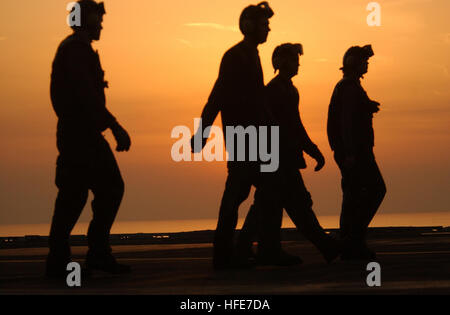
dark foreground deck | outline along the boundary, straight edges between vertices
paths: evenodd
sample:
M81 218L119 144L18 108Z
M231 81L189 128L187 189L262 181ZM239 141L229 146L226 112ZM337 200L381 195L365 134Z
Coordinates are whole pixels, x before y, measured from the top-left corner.
M367 262L344 262L339 260L329 265L324 262L318 252L308 242L300 240L284 242L283 247L291 253L300 255L304 261L303 265L292 267L259 267L253 270L214 272L211 266L212 247L210 243L195 244L123 245L114 246L114 252L119 261L131 265L134 273L124 276L112 276L98 272L89 278L82 277L81 288L68 288L63 284L46 279L43 275L47 251L46 247L0 249L0 294L109 294L218 295L249 295L348 294L450 294L450 235L444 233L437 235L426 235L371 239L370 244L378 253L377 261L381 267L381 287L368 287L366 283L367 275L371 272L366 270ZM83 246L73 246L74 261L82 263L87 248Z

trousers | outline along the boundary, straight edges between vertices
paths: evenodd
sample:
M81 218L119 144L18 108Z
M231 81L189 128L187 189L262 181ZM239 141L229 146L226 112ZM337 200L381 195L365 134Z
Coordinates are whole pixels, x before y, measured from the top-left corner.
M325 232L321 226L312 208L313 202L310 194L306 188L303 179L299 170L294 168L283 168L278 171L277 184L273 185L276 190L272 191L272 194L278 194L278 203L271 210L266 207L265 211L269 213L263 216L259 216L258 212L262 211L257 207L261 204L258 200L262 194L255 194L255 201L249 211L238 239L238 249L242 254L250 251L253 241L257 238L261 242L264 238L277 236L271 242L276 242L279 246L273 246L272 249L281 249L280 240L280 230L282 222L282 212L284 208L300 233L322 251L327 246L328 238ZM259 254L277 254L273 251L258 250ZM258 216L260 219L260 223L258 224Z
M261 216L264 217L264 222L271 220L264 215L272 214L265 209L273 209L277 203L276 194L272 194L271 191L276 182L274 173L261 173L259 167L242 165L233 167L228 169L228 175L220 207L218 221L214 236L214 250L213 261L214 265L225 265L231 262L234 252L234 234L238 219L238 212L239 206L248 198L252 185L257 188L256 193L258 196L256 206L261 209ZM268 235L261 242L263 247L270 248L277 246L277 240L279 237L279 230L273 229L269 229L268 233L275 231L276 235Z
M55 183L58 189L49 237L49 244L50 254L61 259L67 259L70 255L69 236L80 215L87 201L89 189L93 192L94 198L91 205L93 214L88 230L88 244L90 253L101 255L108 255L111 251L109 240L110 230L117 214L124 192L124 183L117 163L109 145L102 136L98 141L92 144L76 157L72 154L62 151L58 157L57 162Z
M356 154L354 167L348 168L345 164L345 156L343 152L335 151L334 157L342 176L341 184L343 195L342 207L340 219L340 229L341 237L357 241L365 239L369 225L375 215L385 196L386 192L386 186L374 156L373 149Z

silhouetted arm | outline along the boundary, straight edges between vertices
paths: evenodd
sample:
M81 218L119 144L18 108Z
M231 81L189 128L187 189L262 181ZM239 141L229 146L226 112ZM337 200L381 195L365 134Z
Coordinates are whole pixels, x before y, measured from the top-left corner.
M203 130L207 127L212 125L218 114L221 108L221 103L223 99L222 93L223 95L225 87L223 81L220 77L217 79L208 99L208 101L204 107L201 115Z
M227 98L231 96L232 92L236 92L236 83L239 82L239 71L240 67L239 60L227 52L223 57L221 63L218 77L211 92L207 102L202 111L201 117L202 121L202 128L196 131L196 132L191 139L192 152L200 152L204 146L209 135L210 134L203 134L203 132L207 127L211 126L219 113L227 102ZM201 140L202 148L195 148L194 146L196 137L201 139Z
M294 116L296 121L298 138L301 141L300 146L302 150L317 161L317 165L315 168L316 171L318 171L325 165L325 160L323 155L315 143L313 143L308 134L302 122L298 106L296 108L296 115Z
M240 79L239 71L241 67L239 57L228 52L223 57L221 63L218 77L208 99L208 101L203 110L202 117L203 128L205 128L212 125L219 112L227 104L227 100L240 88L236 86Z
M311 156L317 156L318 151L317 146L313 143L308 134L302 122L299 107L299 100L296 105L297 106L293 106L291 111L287 117L289 120L288 126L291 126L289 131L292 136L294 142L297 148L304 151ZM294 86L294 88L298 96L298 92Z
M298 121L299 127L298 129L299 137L300 140L301 138L303 151L305 152L312 157L316 157L320 155L321 155L321 153L316 144L312 142L302 122L300 116Z

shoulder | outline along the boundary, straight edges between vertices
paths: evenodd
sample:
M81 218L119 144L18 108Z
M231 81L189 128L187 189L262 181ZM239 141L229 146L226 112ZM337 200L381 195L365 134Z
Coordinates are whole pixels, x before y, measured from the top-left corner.
M336 84L335 88L335 92L339 93L343 93L347 95L350 94L357 93L362 89L360 85L357 81L351 79L343 78Z
M242 42L240 42L232 47L226 51L223 57L222 61L225 62L238 62L242 61L245 57L245 52L242 45Z
M352 81L348 79L344 78L343 78L336 84L335 88L339 88L338 89L347 87L348 86L352 83Z
M275 77L266 85L266 89L272 89L277 88L281 86L279 77L277 76Z
M266 86L266 90L270 93L274 94L275 93L281 93L286 92L288 87L286 85L280 78L281 77L277 76L271 80Z
M92 51L92 49L90 45L80 40L73 35L69 35L71 36L66 37L60 44L58 48L58 54L61 54L73 56L84 56L89 55Z
M352 79L347 78L343 78L338 82L338 86L339 85L344 88L361 88L359 81Z

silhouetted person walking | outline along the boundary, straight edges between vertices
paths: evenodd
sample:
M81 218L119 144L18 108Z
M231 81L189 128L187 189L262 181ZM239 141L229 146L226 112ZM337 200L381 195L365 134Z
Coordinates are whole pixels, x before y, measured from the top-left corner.
M343 254L341 259L375 259L375 253L367 247L366 240L367 229L382 201L386 192L385 184L375 159L373 151L374 141L374 133L372 124L373 114L379 111L379 103L370 100L360 83L360 79L368 70L368 59L373 55L372 46L368 45L363 47L355 46L348 49L343 58L343 79L338 82L334 90L329 107L328 120L328 137L331 148L334 152L334 156L342 175L342 183L343 199L340 226L341 237L349 243Z
M102 20L105 13L103 3L99 4L90 0L82 0L78 2L81 9L81 26L72 26L74 32L60 44L53 62L51 80L51 98L53 107L58 117L57 132L57 145L59 153L57 163L55 184L59 188L49 238L49 253L46 266L46 274L50 277L60 277L66 275L66 266L70 259L69 236L81 213L87 200L89 189L95 194L92 204L93 217L88 230L88 242L89 248L86 259L86 269L98 269L112 273L125 273L130 271L129 266L117 263L111 253L109 242L110 230L121 202L124 191L124 184L117 164L109 145L101 133L107 129L111 129L117 142L116 151L128 151L131 144L130 137L106 108L104 90L107 86L97 53L91 48L91 42L100 38Z
M269 108L280 128L280 163L278 171L279 179L278 184L273 186L277 190L268 193L279 194L279 205L270 211L273 214L262 217L261 229L257 229L257 220L259 209L257 209L257 200L262 194L255 194L255 204L251 207L238 239L238 252L245 257L253 256L251 249L253 240L258 233L259 239L265 234L277 237L276 242L280 245L280 232L283 207L300 232L319 249L327 261L333 260L340 253L338 244L326 234L320 225L312 209L312 201L311 196L305 186L299 169L307 168L303 154L304 152L316 160L317 164L315 171L319 171L324 165L325 161L323 155L307 134L300 117L299 108L299 94L291 79L298 74L299 64L299 55L303 54L302 44L293 44L287 43L276 47L272 56L272 63L275 71L279 70L279 74L269 82L266 88L266 92ZM279 245L279 252L265 253L258 252L257 263L264 265L294 265L302 262L300 258L284 252ZM264 229L277 229L268 233Z
M267 2L263 2L257 5L251 5L245 8L241 14L239 22L240 29L244 36L243 40L228 50L223 56L217 80L201 115L203 128L211 126L220 111L226 139L226 126L254 126L267 125L268 115L264 107L264 80L257 46L266 42L269 31L269 19L274 15ZM261 185L263 180L258 162L251 162L246 159L246 161L228 161L228 175L225 189L221 203L218 222L214 238L214 250L213 265L215 269L225 269L239 267L248 267L245 262L241 263L233 260L233 254L234 244L233 239L238 217L238 209L240 204L247 199L252 185ZM202 150L194 147L194 139L198 137L202 138L203 130L198 130L191 142L195 153ZM227 147L228 151L237 152L236 148ZM246 157L248 157L248 143L246 149ZM202 139L202 146L206 140Z

